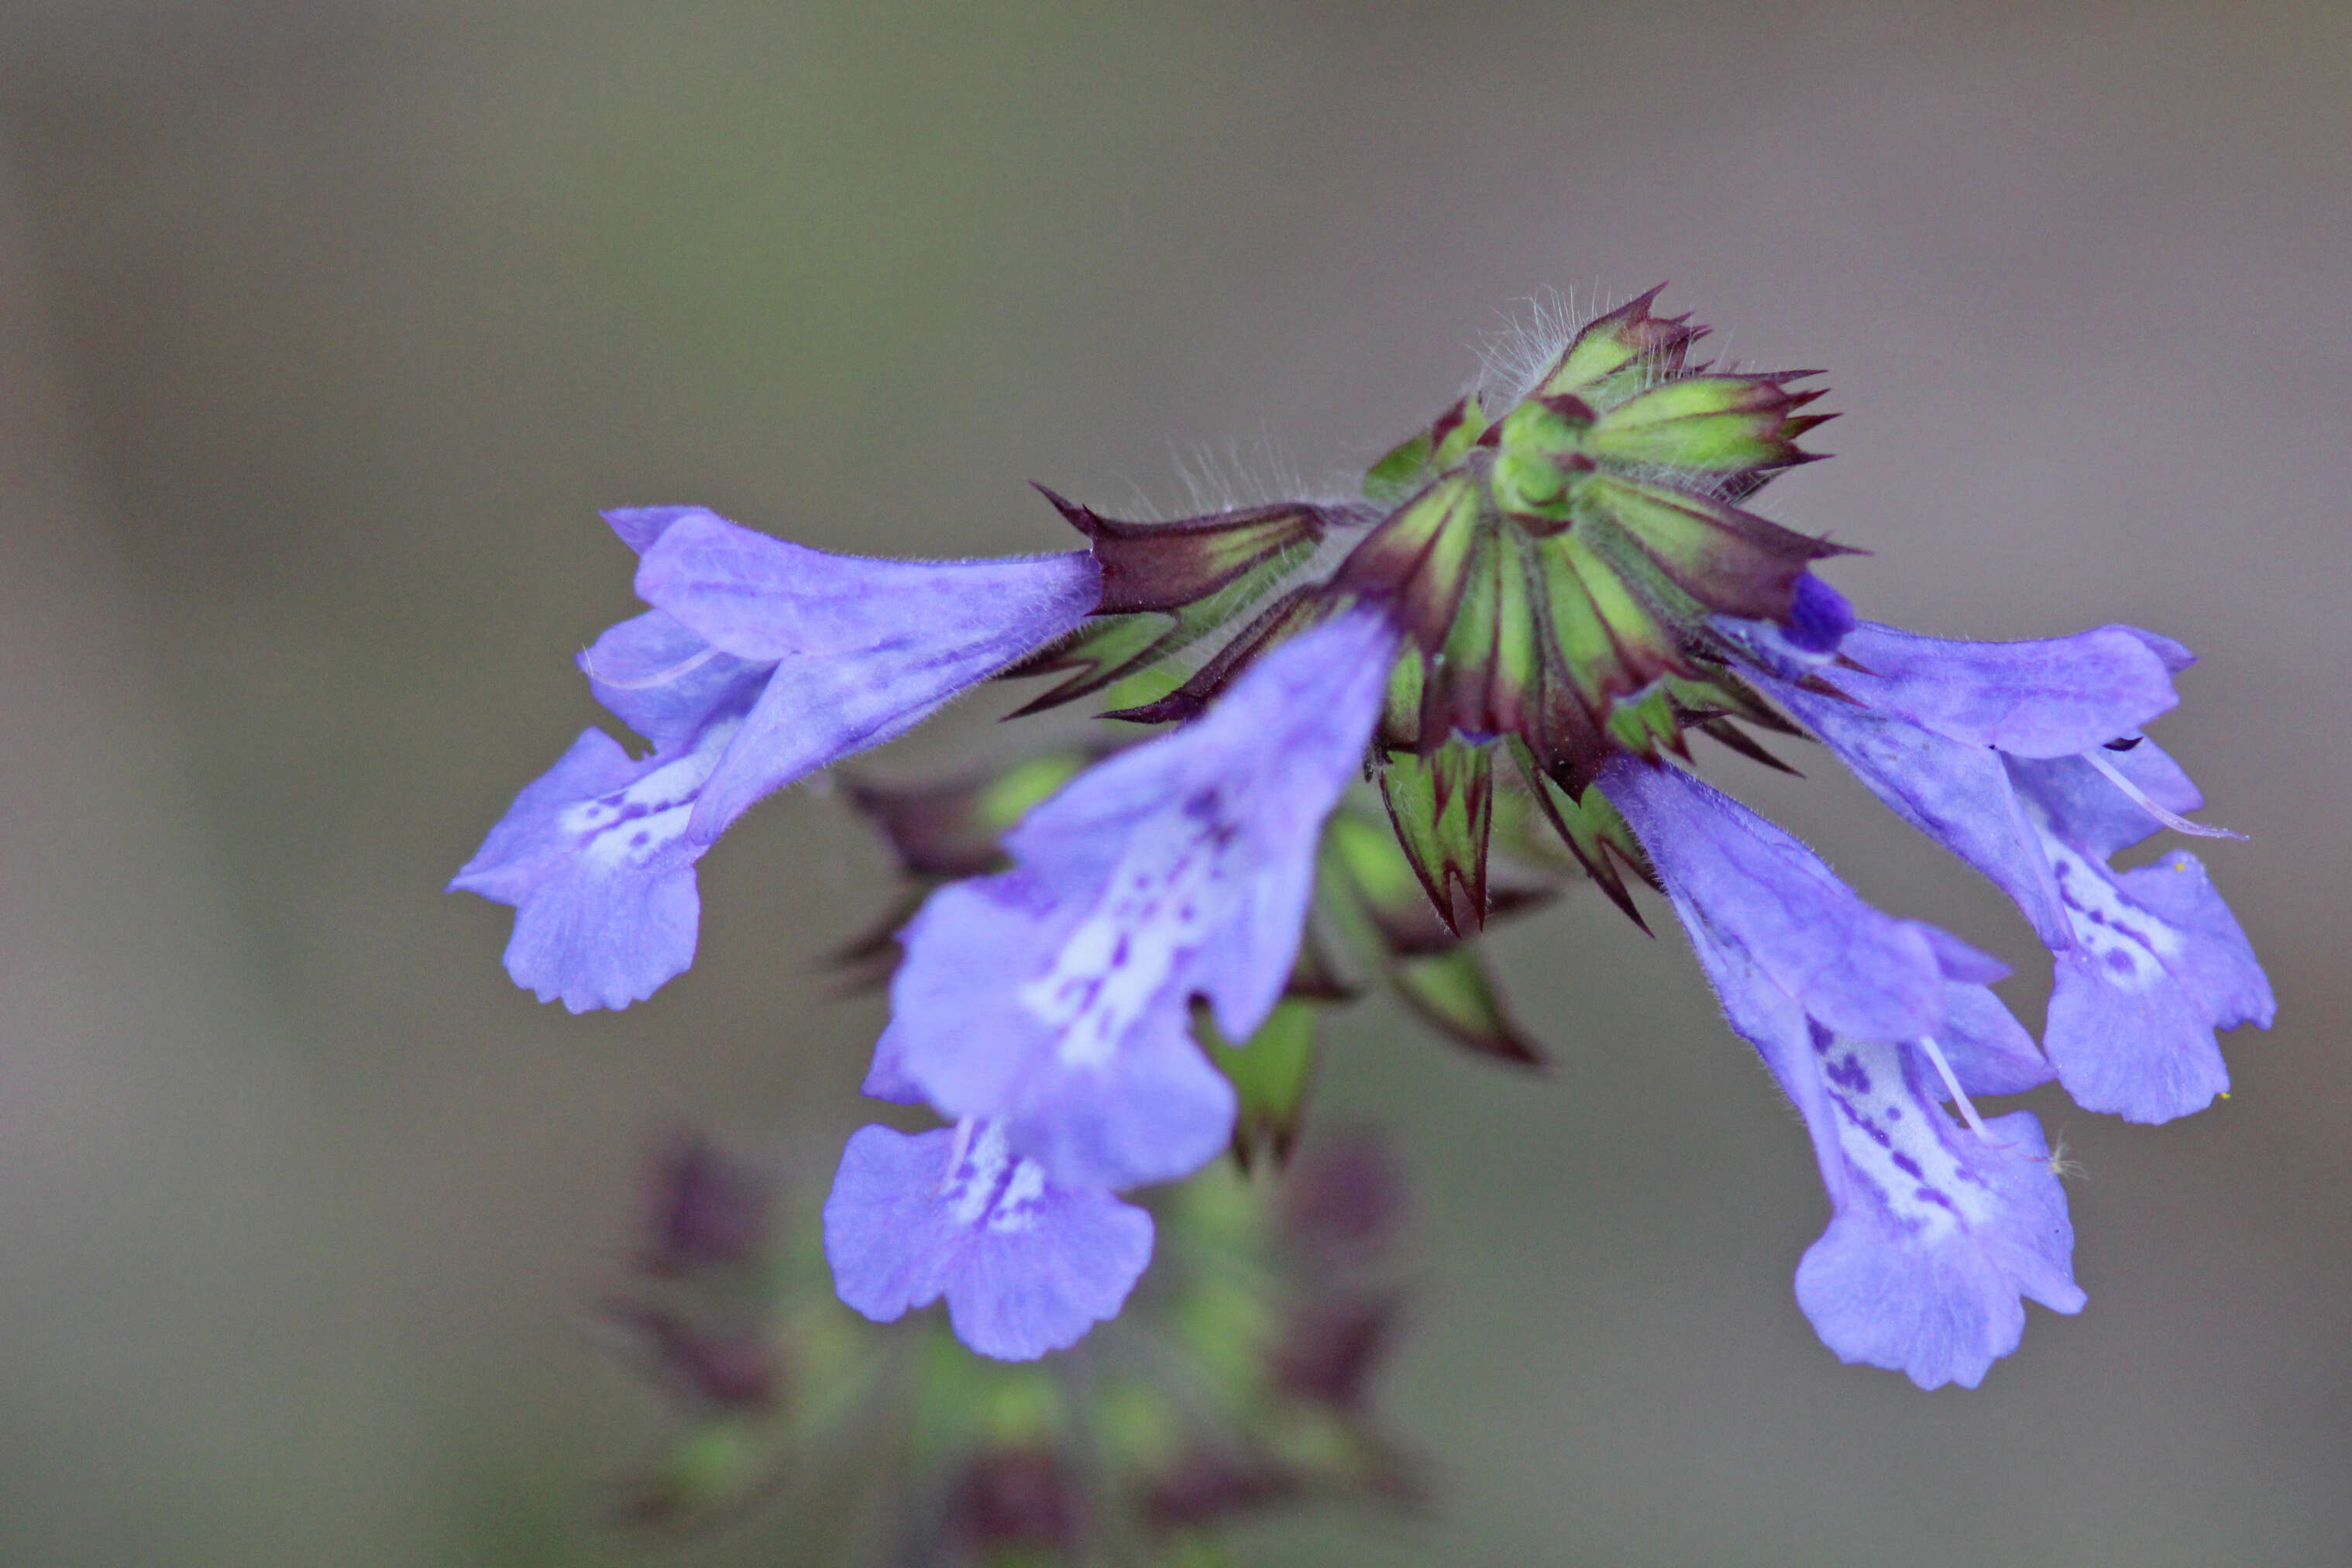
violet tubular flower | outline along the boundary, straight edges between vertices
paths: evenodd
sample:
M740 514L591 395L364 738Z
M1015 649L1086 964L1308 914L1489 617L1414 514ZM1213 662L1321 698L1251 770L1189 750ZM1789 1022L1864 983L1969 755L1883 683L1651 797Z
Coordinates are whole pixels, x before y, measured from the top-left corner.
M1601 782L1650 854L1735 1029L1753 1044L1807 1125L1834 1212L1830 1226L1807 1252L1795 1277L1799 1302L1825 1344L1843 1360L1903 1371L1923 1389L1952 1383L1972 1387L2021 1340L2023 1297L2071 1314L2086 1300L2072 1278L2073 1229L2037 1120L2028 1111L1981 1121L1967 1096L2021 1091L2052 1076L2022 1029L1985 986L2003 967L1936 929L1873 910L1794 838L1676 768L1627 760L1607 769ZM1957 1101L1969 1125L1957 1125L1939 1102Z
M1223 1037L1246 1040L1276 1005L1292 972L1313 880L1320 827L1343 786L1360 772L1398 637L1379 613L1359 609L1295 638L1260 658L1197 721L1088 768L1004 837L1013 869L939 889L902 934L906 955L893 984L887 1064L947 1116L1001 1119L1015 1150L1040 1162L1056 1181L1118 1189L1189 1174L1227 1144L1234 1094L1188 1034L1192 999L1203 996Z
M999 1360L1030 1360L1075 1342L1098 1321L1116 1316L1151 1255L1154 1230L1149 1215L1097 1187L1055 1184L1038 1163L1014 1152L1000 1122L965 1122L909 1136L878 1125L863 1128L850 1139L824 1214L824 1247L841 1300L875 1321L890 1321L945 1297L955 1334L971 1349Z
M2192 658L2179 644L2133 627L2111 626L2064 638L2010 644L1954 643L1865 624L1843 643L1850 667L1820 670L1850 701L1781 679L1763 682L1895 811L1985 874L2013 899L2053 955L2055 981L2043 1042L2062 1084L2084 1108L2156 1123L2200 1110L2229 1084L2215 1031L2251 1022L2267 1027L2275 1013L2271 989L2247 940L2194 856L2177 850L2151 866L2117 873L2108 860L2164 827L2216 836L2182 816L2203 804L2189 777L2139 730L2175 703L2170 677Z
M866 1093L904 1104L926 1099L958 1126L913 1138L869 1126L851 1138L826 1207L826 1247L844 1301L883 1321L946 1295L957 1337L982 1355L1022 1360L1069 1343L1117 1310L1150 1253L1150 1226L1114 1192L1191 1174L1229 1145L1235 1092L1190 1034L1196 996L1228 1038L1248 1038L1281 999L1300 942L1322 824L1344 784L1361 768L1397 636L1378 613L1357 610L1298 637L1257 662L1202 717L1171 734L1096 763L1032 811L1003 841L1013 868L938 889L902 934L906 955L892 984L893 1017L877 1044Z
M515 906L518 921L505 960L516 983L577 1013L641 1001L691 963L700 919L694 864L751 804L811 772L902 734L962 690L1074 627L1097 604L1100 572L1086 553L956 563L898 562L826 554L742 528L700 508L669 507L615 510L607 521L641 556L635 587L653 610L608 630L579 660L598 700L655 745L650 756L635 761L601 731L586 731L555 768L525 789L451 886Z

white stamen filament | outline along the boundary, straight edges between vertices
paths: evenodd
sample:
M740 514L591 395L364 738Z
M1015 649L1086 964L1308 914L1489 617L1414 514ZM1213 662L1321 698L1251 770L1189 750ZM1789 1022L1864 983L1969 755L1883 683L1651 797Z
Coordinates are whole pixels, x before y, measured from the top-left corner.
M959 1120L955 1125L950 1157L940 1184L940 1190L944 1191L952 1184L970 1151L977 1119L967 1117Z
M2228 829L2193 822L2158 805L2095 749L2081 754L2100 773L2143 809L2174 830L2196 837L2244 840L2246 836Z
M1963 1089L1948 1060L1932 1037L1921 1036L1916 1041L1935 1067L1965 1121L1980 1141L1989 1144L1994 1142L1986 1125Z
M667 668L637 679L620 679L598 674L588 656L583 655L583 669L591 680L618 689L646 689L668 684L691 673L718 655L720 650L713 645Z

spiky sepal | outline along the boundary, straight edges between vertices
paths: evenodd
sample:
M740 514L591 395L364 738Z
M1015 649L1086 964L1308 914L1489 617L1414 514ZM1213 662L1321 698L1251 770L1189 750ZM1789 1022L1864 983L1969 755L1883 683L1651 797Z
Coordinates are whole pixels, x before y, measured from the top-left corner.
M1784 767L1741 727L1798 733L1739 677L1740 650L1726 623L1771 623L1805 647L1832 647L1852 616L1809 567L1844 548L1785 528L1738 504L1772 477L1811 458L1798 440L1829 416L1802 412L1822 395L1790 386L1817 372L1741 373L1688 360L1705 328L1654 313L1654 289L1583 326L1498 419L1470 394L1373 464L1363 483L1367 507L1286 503L1158 524L1119 522L1054 498L1103 563L1103 620L1014 673L1074 672L1031 709L1116 687L1116 717L1147 722L1191 718L1258 654L1356 603L1380 604L1406 634L1374 744L1396 841L1447 931L1465 935L1482 924L1495 752L1504 743L1578 859L1630 911L1620 864L1573 814L1612 756L1684 754L1693 728L1769 765Z

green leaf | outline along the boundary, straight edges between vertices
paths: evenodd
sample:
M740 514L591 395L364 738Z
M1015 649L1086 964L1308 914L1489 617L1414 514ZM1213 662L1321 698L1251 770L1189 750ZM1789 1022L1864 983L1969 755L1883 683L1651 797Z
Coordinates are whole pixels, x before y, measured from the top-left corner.
M1344 805L1328 819L1318 864L1318 910L1327 911L1361 957L1383 966L1395 953L1441 951L1457 940L1440 922L1425 889L1389 822Z
M1656 879L1629 826L1598 787L1586 787L1580 797L1556 786L1524 745L1514 745L1514 753L1527 794L1588 875L1640 929L1649 930L1625 884L1621 868L1630 868L1654 885Z
M1662 748L1686 754L1681 737L1682 721L1666 684L1662 681L1636 696L1619 700L1610 710L1609 732L1623 749L1640 757L1654 759Z
M1603 721L1613 699L1640 689L1663 675L1690 673L1672 632L1626 584L1614 566L1594 550L1580 529L1538 542L1551 633L1562 668L1596 725Z
M1576 394L1599 409L1638 391L1645 383L1679 374L1689 347L1706 329L1687 327L1687 316L1670 318L1653 317L1648 309L1664 288L1662 284L1616 310L1595 319L1582 327L1537 388L1538 395Z
M1222 653L1253 624L1251 616L1315 551L1313 542L1305 541L1269 554L1206 597L1170 612L1115 616L1097 622L1003 673L1008 678L1076 670L1076 675L1008 716L1024 717L1101 691L1113 690L1110 708L1130 709L1161 700L1196 674L1180 656L1223 634Z
M1612 522L1678 591L1709 612L1755 618L1784 619L1789 613L1796 581L1810 562L1840 552L1838 547L1794 531L1708 497L1612 474L1594 474L1578 489L1579 531L1591 521Z
M1248 1169L1259 1147L1269 1149L1277 1166L1286 1163L1303 1114L1319 1052L1316 1004L1288 998L1278 1004L1247 1041L1236 1047L1218 1033L1209 1009L1201 1006L1195 1012L1195 1032L1212 1060L1234 1086L1238 1102L1232 1145L1237 1163Z
M1206 597L1276 557L1312 551L1328 526L1320 509L1303 502L1286 502L1160 522L1113 520L1044 489L1046 498L1084 534L1101 570L1102 586L1097 615L1174 610Z
M1442 742L1452 731L1484 734L1498 730L1492 713L1492 689L1497 648L1502 548L1498 529L1486 525L1475 531L1471 558L1462 574L1462 587L1441 649L1428 659L1418 731L1424 750Z
M1428 428L1387 451L1368 471L1362 486L1367 500L1390 507L1404 501L1431 477L1458 465L1489 425L1475 394L1457 400Z

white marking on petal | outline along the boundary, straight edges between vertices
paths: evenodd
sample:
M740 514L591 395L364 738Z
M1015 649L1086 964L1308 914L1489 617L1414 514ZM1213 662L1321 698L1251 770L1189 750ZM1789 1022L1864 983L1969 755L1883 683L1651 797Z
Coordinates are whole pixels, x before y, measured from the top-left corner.
M1096 905L1071 931L1046 973L1020 988L1024 1007L1060 1036L1056 1053L1064 1067L1098 1067L1111 1059L1118 1045L1160 994L1182 958L1202 945L1223 916L1228 899L1226 853L1236 834L1222 818L1213 792L1150 818L1132 833Z
M560 831L579 837L581 858L604 872L641 868L684 834L701 789L717 767L740 721L730 721L709 727L698 740L694 751L653 771L625 787L567 806L556 818Z
M1813 1042L1836 1122L1837 1142L1853 1173L1879 1190L1896 1221L1924 1244L1936 1244L1958 1228L1995 1220L1998 1200L1984 1178L1969 1168L1948 1139L1956 1131L1943 1110L1906 1079L1899 1046L1891 1042L1861 1042L1817 1029ZM1999 1158L2000 1144L1978 1145L1981 1157Z
M992 1121L959 1124L959 1134L942 1185L941 1197L953 1221L969 1227L979 1223L989 1211L1013 1155L1002 1126ZM972 1126L974 1135L966 1138L965 1127Z
M940 1196L954 1224L968 1228L984 1227L993 1235L1023 1234L1037 1227L1045 1190L1045 1172L1035 1162L1013 1154L1000 1123L960 1121Z
M2106 870L2045 832L2042 836L2070 926L2079 946L2107 983L2131 991L2144 990L2165 976L2166 961L2178 958L2186 943L2182 933L2129 900Z
M1044 1169L1034 1162L1024 1158L1017 1161L999 1199L986 1221L987 1228L993 1234L1022 1234L1037 1227L1045 1184Z

